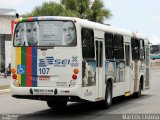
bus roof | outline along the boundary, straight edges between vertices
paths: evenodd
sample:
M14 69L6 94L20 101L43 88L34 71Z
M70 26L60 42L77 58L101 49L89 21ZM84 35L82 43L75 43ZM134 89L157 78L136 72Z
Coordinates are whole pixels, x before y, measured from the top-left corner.
M130 36L132 37L132 35L133 37L132 32L128 31L129 30L122 29L107 25L93 22L92 21L84 20L80 20L80 22L79 20L80 24L86 27L89 27L95 29L104 31L112 33L125 35Z
M99 30L113 33L117 34L121 34L124 35L138 38L147 39L147 36L143 34L135 32L127 31L129 30L121 29L116 27L110 26L107 25L94 22L84 19L82 19L74 17L70 17L56 16L40 16L38 17L34 17L22 18L22 17L17 19L17 22L35 21L40 20L70 20L74 21L74 20L78 22L81 25L79 26L87 27Z
M133 36L136 38L139 38L148 40L148 37L144 34L137 32L133 32Z

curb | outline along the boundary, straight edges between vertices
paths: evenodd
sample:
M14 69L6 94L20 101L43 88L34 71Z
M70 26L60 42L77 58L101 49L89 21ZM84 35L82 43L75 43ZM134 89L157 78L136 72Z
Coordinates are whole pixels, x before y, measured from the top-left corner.
M2 89L1 91L0 89L0 94L10 93L12 91L9 89Z
M11 88L10 87L10 85L0 85L0 90L7 89Z

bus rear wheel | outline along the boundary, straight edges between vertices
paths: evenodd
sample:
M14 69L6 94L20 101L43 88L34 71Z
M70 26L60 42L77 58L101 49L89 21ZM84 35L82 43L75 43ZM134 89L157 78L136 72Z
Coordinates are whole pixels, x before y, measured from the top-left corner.
M141 81L139 84L139 88L138 92L135 92L134 95L135 98L139 98L141 95L142 85Z
M63 109L66 107L67 103L67 101L53 101L49 100L51 101L47 101L48 108L49 106L50 108L58 110Z
M105 97L105 98L102 102L102 107L106 109L110 107L112 104L112 84L108 82L106 86Z

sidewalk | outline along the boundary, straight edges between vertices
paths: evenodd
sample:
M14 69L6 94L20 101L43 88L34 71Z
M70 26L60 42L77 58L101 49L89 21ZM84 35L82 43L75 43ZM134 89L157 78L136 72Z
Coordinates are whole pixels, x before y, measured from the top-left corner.
M10 83L11 77L9 76L6 77L8 78L4 78L4 74L1 74L0 77L0 94L9 93L10 91Z
M9 87L8 89L0 89L0 94L9 93L11 91Z
M6 78L5 79L3 75L1 75L0 78L0 90L5 89L9 89L10 85L10 83L11 77L9 76Z

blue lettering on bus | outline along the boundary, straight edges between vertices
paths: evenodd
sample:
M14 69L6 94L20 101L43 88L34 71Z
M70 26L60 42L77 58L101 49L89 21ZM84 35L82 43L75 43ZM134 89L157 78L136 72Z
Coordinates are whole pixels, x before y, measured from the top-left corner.
M61 64L61 59L55 59L54 62L54 64L59 65L57 64Z
M69 64L70 60L64 59L63 61L62 59L62 64Z
M77 61L78 57L76 56L72 56L72 58L70 59L57 59L53 57L49 56L51 57L47 57L43 59L39 59L39 67L47 67L49 65L53 65L55 67L66 67L68 65L72 65L70 66L75 67L79 65L78 63L78 59Z

